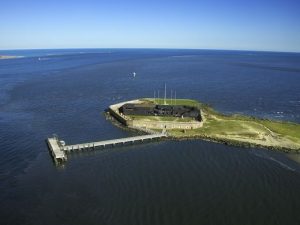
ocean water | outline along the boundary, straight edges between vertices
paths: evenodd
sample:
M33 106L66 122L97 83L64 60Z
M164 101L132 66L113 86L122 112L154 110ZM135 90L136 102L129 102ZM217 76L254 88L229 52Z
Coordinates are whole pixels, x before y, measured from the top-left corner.
M139 224L226 224L230 225L263 224L300 224L300 164L286 154L262 149L233 147L199 140L154 142L146 144L113 148L100 151L71 154L67 163L60 168L54 165L45 142L46 138L55 133L68 144L131 136L137 133L112 125L103 114L108 105L122 101L144 97L152 97L155 90L163 90L165 82L170 96L171 90L176 92L178 98L192 98L209 104L223 113L240 113L265 118L293 121L300 124L300 54L285 53L232 51L137 49L80 49L66 50L51 50L0 51L0 55L20 55L25 57L0 61L0 224ZM136 77L131 76L135 71Z

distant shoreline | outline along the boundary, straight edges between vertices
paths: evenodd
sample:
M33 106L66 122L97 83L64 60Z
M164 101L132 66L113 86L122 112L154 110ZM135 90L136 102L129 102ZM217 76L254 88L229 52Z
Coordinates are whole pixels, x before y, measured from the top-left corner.
M185 47L179 48L171 48L163 47L159 48L143 47L113 47L78 47L74 48L6 48L0 49L0 51L29 51L50 50L182 50L203 51L208 51L237 52L268 53L279 53L296 54L300 54L300 51L286 50L272 50L252 49L240 49L220 48L183 48Z
M20 58L24 56L14 56L4 55L0 55L0 60L3 59L11 59Z

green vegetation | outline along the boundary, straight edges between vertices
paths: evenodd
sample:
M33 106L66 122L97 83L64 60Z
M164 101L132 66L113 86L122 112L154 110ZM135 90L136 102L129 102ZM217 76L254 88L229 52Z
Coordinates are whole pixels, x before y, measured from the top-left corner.
M263 120L262 123L263 124L267 127L274 132L275 132L284 136L286 136L296 141L300 139L300 126L299 124L283 122L278 122L266 120Z
M169 136L178 139L185 138L198 138L229 144L241 146L255 146L287 151L293 151L300 152L300 124L288 122L267 120L253 117L235 114L233 115L225 115L218 112L208 105L194 100L186 99L166 99L166 104L192 106L197 107L201 110L202 122L198 127L201 128L187 129L177 129L173 128L167 130ZM141 120L134 126L140 126L143 128L150 129L145 122L151 121L148 126L153 127L158 131L156 127L165 127L164 122L190 122L195 122L194 118L180 118L168 116L144 116L136 115L128 116L127 114L126 119ZM145 99L140 99L141 104L164 104L164 99L143 98ZM155 120L160 123L155 124ZM190 127L184 125L183 127ZM176 127L182 127L180 125Z
M260 119L248 116L238 115L224 115L216 111L207 105L190 99L178 99L175 101L167 98L166 103L175 105L186 105L198 107L201 109L202 115L204 120L203 127L197 129L185 130L173 129L168 131L169 135L178 138L185 138L196 137L234 144L255 146L259 146L277 149L292 150L300 151L300 124L293 123L289 122L275 121ZM148 98L142 100L148 103L164 104L164 99L154 99ZM164 120L168 121L172 119L175 121L174 118L163 117L160 121ZM147 119L151 119L153 117L146 117Z
M202 104L197 101L188 99L175 99L177 100L171 99L166 99L166 104L173 105L180 105L193 106L198 107ZM145 99L140 99L148 103L163 104L164 104L164 99L162 98L144 98Z

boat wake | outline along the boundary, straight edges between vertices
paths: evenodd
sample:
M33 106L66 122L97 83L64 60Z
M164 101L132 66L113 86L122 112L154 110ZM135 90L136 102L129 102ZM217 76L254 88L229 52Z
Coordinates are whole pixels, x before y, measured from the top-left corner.
M295 172L293 171L297 171L295 169L282 162L277 159L276 159L273 157L266 155L260 154L256 152L252 152L250 153L258 157L272 161L276 163L282 167L282 168Z

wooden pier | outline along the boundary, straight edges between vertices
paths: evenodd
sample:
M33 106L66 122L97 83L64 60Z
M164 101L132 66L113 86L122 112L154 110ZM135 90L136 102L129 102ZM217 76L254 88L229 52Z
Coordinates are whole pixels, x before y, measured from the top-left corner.
M97 147L100 148L110 147L118 145L124 145L129 143L133 144L134 143L140 143L149 140L159 139L167 136L166 132L161 132L163 133L156 133L145 135L131 137L115 139L95 142L71 145L65 145L65 143L63 140L59 140L57 136L53 136L52 138L48 138L47 141L49 148L50 151L56 163L60 163L66 161L67 161L67 157L66 153L82 150L95 150Z

